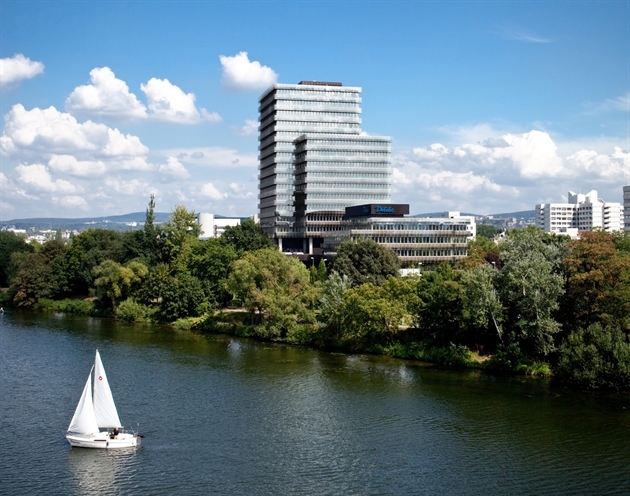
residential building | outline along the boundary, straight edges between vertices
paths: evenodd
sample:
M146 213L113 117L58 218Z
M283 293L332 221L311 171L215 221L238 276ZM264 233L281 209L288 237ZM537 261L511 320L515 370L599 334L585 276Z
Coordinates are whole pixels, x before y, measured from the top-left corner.
M576 232L592 230L598 227L609 232L621 230L623 225L623 216L621 204L617 202L606 202L599 198L596 189L586 194L580 194L569 191L567 203L552 203L536 205L536 225L546 232L559 234L563 233L576 236Z

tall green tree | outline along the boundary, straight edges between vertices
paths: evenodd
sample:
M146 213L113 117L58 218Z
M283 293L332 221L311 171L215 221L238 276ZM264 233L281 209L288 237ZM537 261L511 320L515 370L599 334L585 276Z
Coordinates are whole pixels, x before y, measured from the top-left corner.
M473 344L480 344L494 349L497 343L504 344L503 337L502 323L504 319L504 309L495 285L499 272L490 265L484 264L462 273L461 280L463 288L463 316L468 322L473 331L472 337Z
M560 325L555 319L553 314L559 307L559 299L564 293L564 284L565 280L561 267L563 252L563 244L548 240L550 236L535 227L512 232L501 245L501 260L503 264L499 286L501 298L506 309L506 320L510 329L510 341L518 344L523 351L532 357L545 356L555 349L554 336L560 331Z
M87 295L90 288L94 286L94 278L92 270L104 261L109 260L120 263L123 255L123 238L121 233L117 231L101 229L89 229L73 237L64 256L64 265L67 272L66 277L71 293L79 295Z
M190 244L196 241L201 231L194 211L188 211L183 205L177 205L171 214L168 221L163 224L159 236L159 243L161 247L162 257L162 261L168 264L172 264L186 248Z
M569 328L575 329L579 327L586 328L594 323L601 323L605 326L612 325L630 332L630 257L624 253L625 242L622 236L600 231L582 233L580 239L570 243L569 254L563 261L567 276L566 295L563 301L563 314Z
M24 253L32 253L34 250L32 246L25 241L23 237L17 236L15 233L7 231L0 231L0 287L7 287L9 283L9 266L11 262L11 258L12 254L17 252Z
M240 259L232 263L232 267L227 283L227 287L237 301L241 301L251 314L252 322L259 322L254 332L259 336L270 339L280 339L303 344L311 340L315 318L314 305L317 299L317 293L310 283L308 270L301 262L287 257L274 248L270 248L247 253Z
M148 273L148 269L141 261L131 261L123 266L111 260L106 260L93 269L93 274L95 278L94 282L99 299L114 310L119 302L126 299L141 283Z
M353 286L357 286L368 282L379 286L390 276L398 276L398 271L400 267L400 262L396 254L391 250L369 239L362 238L356 241L346 241L337 248L337 254L332 265L332 269L341 275L345 275L350 279Z
M232 296L225 290L225 285L230 272L231 263L237 259L237 253L234 247L222 238L211 238L193 245L192 245L187 265L191 275L199 279L203 287L207 297L221 304L226 304Z
M234 247L237 252L242 253L250 251L254 251L266 248L272 248L274 244L270 237L264 231L259 224L255 223L253 219L245 219L238 226L227 226L221 237L224 241Z

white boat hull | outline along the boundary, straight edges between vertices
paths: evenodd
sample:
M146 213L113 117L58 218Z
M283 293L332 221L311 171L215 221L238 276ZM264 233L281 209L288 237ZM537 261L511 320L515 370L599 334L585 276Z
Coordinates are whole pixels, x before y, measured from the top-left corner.
M111 449L135 447L140 445L140 438L138 435L129 433L119 433L116 438L112 439L108 432L103 432L95 436L85 436L77 434L66 433L66 438L73 447Z

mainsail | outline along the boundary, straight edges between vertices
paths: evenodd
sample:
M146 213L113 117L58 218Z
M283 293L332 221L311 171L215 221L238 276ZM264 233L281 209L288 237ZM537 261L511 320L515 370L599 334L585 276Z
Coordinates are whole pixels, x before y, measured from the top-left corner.
M96 434L100 431L94 411L92 399L92 387L91 383L92 375L92 370L90 372L81 397L67 431L80 434Z
M117 428L122 427L118 415L102 362L98 350L96 350L94 385L94 392L93 407L98 427L107 428Z

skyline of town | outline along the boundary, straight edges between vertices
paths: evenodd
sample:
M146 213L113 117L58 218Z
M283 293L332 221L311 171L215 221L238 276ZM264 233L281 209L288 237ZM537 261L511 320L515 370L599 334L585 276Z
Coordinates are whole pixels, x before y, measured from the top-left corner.
M228 216L247 216L257 212L257 98L274 82L296 83L303 79L332 80L363 88L363 132L393 137L393 198L411 205L411 214L451 210L483 214L532 210L536 204L566 201L564 192L596 189L607 202L622 202L622 186L630 184L630 27L628 2L553 4L455 2L444 5L408 2L354 4L311 1L298 4L246 2L247 9L207 1L183 5L165 2L160 9L147 9L144 2L67 4L3 1L0 43L3 128L0 137L0 220L50 216L71 218L114 215L143 210L151 192L165 212L180 203L197 212L209 211ZM293 20L306 18L299 37L282 28Z

